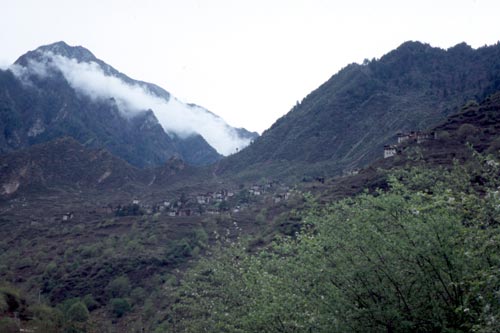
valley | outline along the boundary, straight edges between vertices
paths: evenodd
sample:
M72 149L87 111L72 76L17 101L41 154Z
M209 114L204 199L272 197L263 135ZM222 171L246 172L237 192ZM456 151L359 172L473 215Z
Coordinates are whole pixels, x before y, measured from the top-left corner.
M0 332L18 332L20 328L34 332L221 332L464 331L493 332L498 322L499 263L498 204L500 141L500 44L474 50L463 43L444 51L418 42L408 42L378 60L347 66L307 97L259 137L243 129L237 132L252 142L238 152L223 158L200 132L189 140L166 131L153 109L140 111L135 119L122 118L117 100L84 98L59 76L30 78L55 90L50 100L22 86L10 71L0 71L0 116L3 133L0 142ZM130 79L94 57L88 50L56 42L50 51L96 62L104 72L130 83ZM398 134L418 130L426 140L398 140ZM28 66L32 57L42 53L34 51L20 58L17 65ZM153 95L169 94L159 87L148 86ZM384 157L384 146L390 147L392 152Z

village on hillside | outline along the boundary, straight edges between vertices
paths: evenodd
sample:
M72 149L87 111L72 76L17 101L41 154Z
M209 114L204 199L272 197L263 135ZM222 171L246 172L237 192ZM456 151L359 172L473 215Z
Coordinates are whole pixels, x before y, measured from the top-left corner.
M401 153L402 152L401 145L407 143L413 142L419 144L427 141L436 139L436 132L432 132L428 133L429 132L415 131L412 131L404 133L397 133L397 145L384 145L384 158L388 158Z
M161 215L171 217L183 217L228 214L236 214L249 208L252 203L260 202L272 205L289 200L290 197L302 194L297 189L293 189L286 185L272 181L261 184L254 184L248 187L242 186L237 189L227 189L225 188L207 192L194 194L188 194L182 193L181 195L164 198L155 202L150 202L136 198L126 203L114 206L110 205L99 208L97 212L102 214L120 216L145 215ZM67 221L73 219L74 212L67 212L61 217L62 221Z

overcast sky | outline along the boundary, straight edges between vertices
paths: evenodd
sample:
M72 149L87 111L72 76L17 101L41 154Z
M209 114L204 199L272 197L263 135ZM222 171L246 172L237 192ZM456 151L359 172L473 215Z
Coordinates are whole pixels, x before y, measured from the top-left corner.
M0 0L0 66L4 67L16 60L18 56L41 45L63 40L72 45L81 45L89 49L99 58L133 78L158 84L182 100L203 106L222 117L231 125L262 132L300 100L343 67L353 62L361 63L365 58L378 58L408 40L418 40L438 47L447 48L463 41L474 47L493 44L500 40L500 25L498 21L500 0L421 0L417 1L391 0L366 1L360 0L162 0Z

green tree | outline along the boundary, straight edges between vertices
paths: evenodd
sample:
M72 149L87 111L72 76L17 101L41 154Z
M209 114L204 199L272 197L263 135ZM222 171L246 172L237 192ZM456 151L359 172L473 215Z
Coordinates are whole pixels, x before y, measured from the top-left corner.
M120 298L112 298L110 302L112 311L115 316L119 318L131 310L131 307L129 303L126 299Z
M89 318L89 312L86 305L82 302L78 302L74 303L67 311L67 316L69 321L74 322L82 323L86 322Z
M197 266L187 273L178 290L177 300L171 308L171 323L181 331L256 332L429 332L494 332L500 317L498 294L500 290L500 216L498 188L498 167L487 159L480 158L467 167L455 166L452 171L415 169L399 172L390 177L390 190L343 200L323 208L311 203L309 211L304 216L304 227L297 236L278 239L269 247L255 254L247 253L245 244L215 251L212 258L201 260Z
M192 247L187 240L183 238L179 240L175 240L168 244L168 246L165 251L165 255L166 259L169 263L175 264L183 262L188 259L191 255L192 251Z
M130 295L134 306L143 304L146 298L146 292L143 288L139 287L132 289L131 295Z
M33 313L33 317L32 326L37 328L40 332L58 332L64 323L64 316L62 312L56 309L52 308L47 305L43 304L37 304L30 307L30 309Z
M92 311L98 308L100 305L94 298L92 295L93 294L87 294L82 300L83 302L86 306L89 311Z
M116 278L110 282L107 288L111 296L115 298L127 296L130 292L130 282L127 276L123 275Z
M255 220L256 224L260 225L264 225L266 224L267 216L267 210L268 209L264 208L255 216Z

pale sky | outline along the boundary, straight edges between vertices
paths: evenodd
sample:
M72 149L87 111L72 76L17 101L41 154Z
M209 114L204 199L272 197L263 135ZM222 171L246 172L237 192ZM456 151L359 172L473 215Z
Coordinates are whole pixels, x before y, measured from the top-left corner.
M500 40L500 25L498 21L500 1L496 0L380 0L376 1L360 0L152 0L0 0L0 67L4 68L26 52L39 46L62 40L71 45L85 46L98 57L130 77L159 85L183 101L198 104L221 116L231 125L261 132L271 126L275 120L289 111L292 106L342 68L351 63L380 57L408 40L418 40L444 49L464 41L474 47L493 44Z

